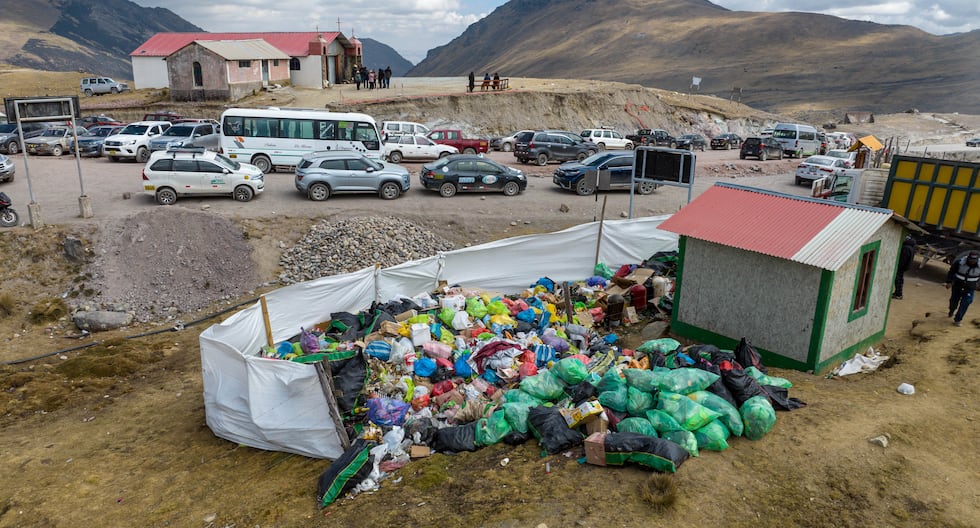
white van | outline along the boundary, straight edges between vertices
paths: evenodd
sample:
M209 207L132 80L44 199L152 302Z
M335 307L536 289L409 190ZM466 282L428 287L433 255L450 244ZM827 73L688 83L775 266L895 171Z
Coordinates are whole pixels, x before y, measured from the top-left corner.
M782 147L785 154L791 157L801 158L819 153L821 145L817 130L812 126L803 124L789 123L778 123L774 126L772 137L779 142Z
M405 135L419 135L424 136L428 134L430 130L424 125L415 122L393 121L383 121L381 129L382 140L386 142L389 137Z

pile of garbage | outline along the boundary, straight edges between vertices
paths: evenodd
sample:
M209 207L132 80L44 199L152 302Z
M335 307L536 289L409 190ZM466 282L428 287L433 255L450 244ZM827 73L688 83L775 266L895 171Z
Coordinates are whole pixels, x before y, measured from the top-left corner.
M417 457L474 450L501 442L515 446L535 438L549 455L584 446L587 462L600 465L638 464L657 471L672 472L700 450L725 450L731 437L762 438L776 424L775 409L793 409L806 404L788 396L789 380L768 376L758 354L744 338L734 352L708 345L683 346L671 337L650 340L633 350L621 347L616 330L649 319L670 319L676 253L658 253L639 265L624 265L615 272L599 263L593 276L579 282L558 284L545 276L516 296L446 285L431 293L394 299L357 314L333 313L329 320L275 346L263 348L262 355L276 359L326 364L351 446L319 477L317 497L324 507L344 494L375 490L387 476Z

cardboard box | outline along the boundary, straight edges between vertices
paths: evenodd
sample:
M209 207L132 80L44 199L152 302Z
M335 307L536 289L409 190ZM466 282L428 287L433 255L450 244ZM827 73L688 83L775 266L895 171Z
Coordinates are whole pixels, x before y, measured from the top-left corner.
M429 457L432 453L430 447L426 446L413 445L410 449L410 458L414 459L419 458Z
M624 277L620 283L629 285L624 287L617 284L615 284L606 289L606 293L610 295L617 294L621 295L628 291L631 286L635 284L644 284L646 280L652 276L654 272L654 270L647 268L637 268L634 272Z
M596 399L584 402L575 408L563 408L559 410L570 428L576 427L585 423L590 420L597 418L599 414L603 412L603 408Z
M385 335L394 336L398 336L401 325L398 323L390 321L382 321L380 328L380 332Z
M605 410L594 419L587 420L585 423L586 432L587 436L596 433L604 433L608 432L609 421L606 415Z
M412 309L401 313L395 316L395 320L400 323L406 321L406 320L416 316L418 314L417 310Z
M589 435L584 442L585 451L587 462L590 464L601 466L606 466L604 442L607 433L602 433L598 432Z

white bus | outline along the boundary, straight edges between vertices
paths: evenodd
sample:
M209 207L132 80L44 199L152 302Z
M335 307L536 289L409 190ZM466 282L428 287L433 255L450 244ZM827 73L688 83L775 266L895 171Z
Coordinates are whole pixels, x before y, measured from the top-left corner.
M371 116L358 113L342 113L305 109L268 107L256 109L244 108L230 108L223 113L221 119L221 148L223 153L230 158L257 166L265 173L273 171L276 166L296 166L304 154L316 151L335 150L354 150L374 159L381 159L383 148L375 121Z

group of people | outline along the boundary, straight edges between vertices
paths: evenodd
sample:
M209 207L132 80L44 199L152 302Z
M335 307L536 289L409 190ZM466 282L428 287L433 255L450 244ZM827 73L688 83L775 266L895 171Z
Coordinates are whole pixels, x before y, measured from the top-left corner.
M489 72L486 72L481 85L481 91L496 90L502 89L500 75L496 72L494 72L492 78ZM475 73L471 71L468 77L468 91L472 93L475 89Z
M363 66L359 67L355 66L352 69L352 77L358 91L361 89L362 83L366 89L376 89L389 88L392 71L390 66L383 69L379 68L377 70L369 69Z
M980 251L973 250L955 259L950 265L945 282L945 288L951 291L947 316L953 318L954 325L961 326L968 308L973 303L974 293L980 286ZM897 272L895 277L893 299L903 299L904 274L911 266L916 249L916 245L913 237L909 236L904 240L900 253Z

